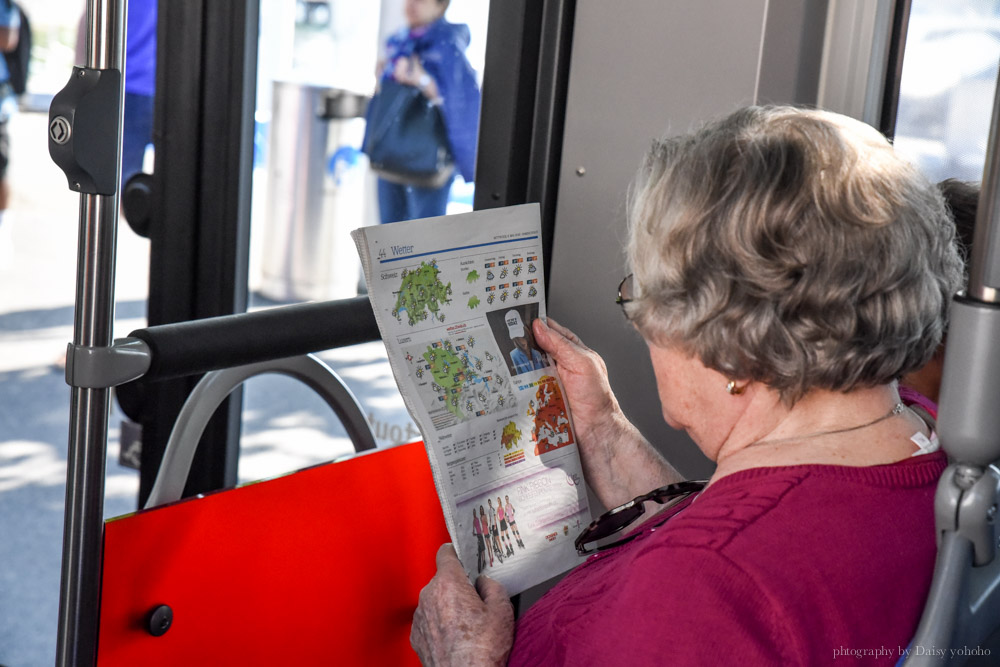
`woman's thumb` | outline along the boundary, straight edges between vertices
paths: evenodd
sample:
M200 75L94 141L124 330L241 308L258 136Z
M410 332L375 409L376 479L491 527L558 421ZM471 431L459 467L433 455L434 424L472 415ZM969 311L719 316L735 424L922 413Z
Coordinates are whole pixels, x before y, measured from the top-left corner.
M532 328L537 344L545 351L551 353L555 353L561 336L544 321L538 317L532 323Z

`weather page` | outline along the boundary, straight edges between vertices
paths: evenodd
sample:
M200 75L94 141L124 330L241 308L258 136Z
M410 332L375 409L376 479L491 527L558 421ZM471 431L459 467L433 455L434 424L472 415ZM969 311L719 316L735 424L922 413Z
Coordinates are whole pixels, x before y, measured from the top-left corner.
M541 232L538 205L531 204L359 229L352 233L362 259L369 293L397 384L413 419L420 426L451 537L471 580L482 572L502 582L513 595L580 563L572 542L591 518L571 417L557 370L549 357L537 345L531 331L532 320L545 317Z

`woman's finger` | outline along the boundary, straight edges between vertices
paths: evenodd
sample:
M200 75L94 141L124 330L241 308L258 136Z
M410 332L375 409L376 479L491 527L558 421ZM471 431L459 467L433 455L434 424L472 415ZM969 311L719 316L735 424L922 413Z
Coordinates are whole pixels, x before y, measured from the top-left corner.
M575 344L585 348L587 347L577 335L572 331L551 318L548 318L547 324L561 335Z
M559 323L554 319L550 317L546 323L551 329L554 329L565 338L568 338L575 343L583 345L583 341L580 340L580 337Z
M586 349L568 330L562 327L557 328L548 324L540 319L535 319L532 324L532 328L536 341L543 350L553 355L559 362L560 356L564 358L571 354L577 354Z
M476 581L476 589L485 604L491 608L506 607L510 606L510 600L506 590L502 584L496 580L486 575L480 575Z

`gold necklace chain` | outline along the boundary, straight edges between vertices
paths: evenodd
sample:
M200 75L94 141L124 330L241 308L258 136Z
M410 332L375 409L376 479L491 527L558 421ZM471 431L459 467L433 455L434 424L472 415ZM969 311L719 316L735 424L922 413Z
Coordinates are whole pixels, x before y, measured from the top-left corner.
M792 436L770 439L765 439L752 442L748 446L754 446L764 444L777 444L808 439L823 436L847 433L863 429L877 424L890 418L900 414L905 410L905 406L902 402L898 402L885 414L871 421L858 425L834 430L820 431L803 435Z

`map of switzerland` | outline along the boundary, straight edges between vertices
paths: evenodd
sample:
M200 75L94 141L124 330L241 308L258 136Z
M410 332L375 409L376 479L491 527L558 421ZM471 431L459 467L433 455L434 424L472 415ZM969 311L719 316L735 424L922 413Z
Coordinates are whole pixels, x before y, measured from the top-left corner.
M400 323L404 312L410 327L428 318L428 314L441 323L445 321L445 315L440 312L440 305L449 304L452 291L451 283L442 283L436 260L422 262L418 269L402 271L400 287L392 314Z
M514 407L515 403L504 361L493 346L490 334L486 332L482 339L472 333L432 341L405 351L405 359L410 366L410 374L416 384L418 393L427 409L435 429L440 430L474 418Z

